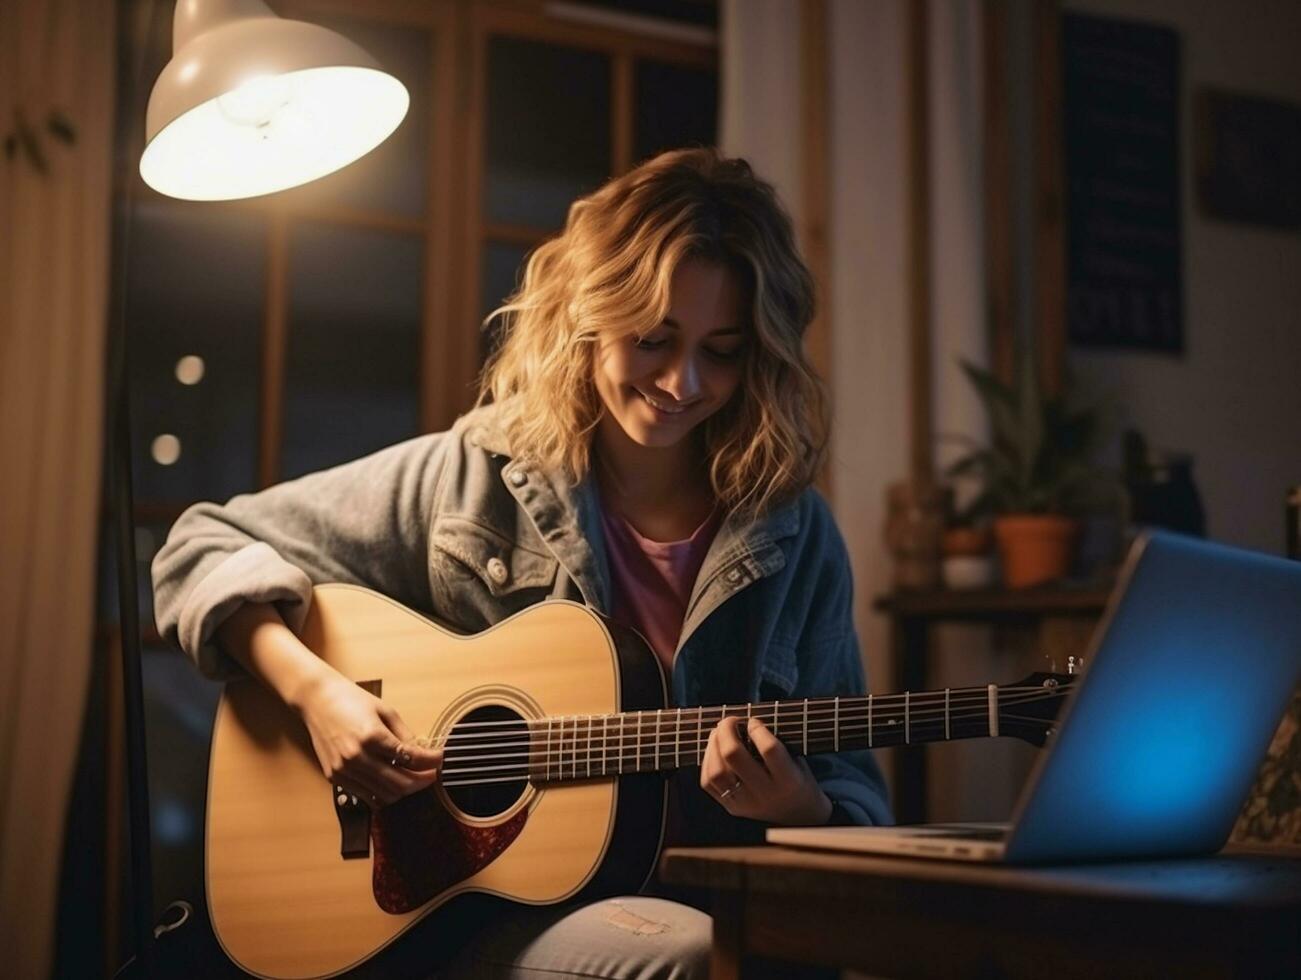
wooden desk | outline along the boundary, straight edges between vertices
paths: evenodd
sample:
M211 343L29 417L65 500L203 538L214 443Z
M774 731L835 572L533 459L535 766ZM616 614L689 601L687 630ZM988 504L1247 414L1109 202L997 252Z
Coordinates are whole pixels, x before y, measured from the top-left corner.
M669 849L662 859L661 876L670 883L711 889L715 897L712 980L745 977L747 954L795 962L864 970L881 977L1121 978L1125 977L1254 978L1301 976L1301 859L1243 853L1191 860L1030 869L830 853L775 847Z
M928 689L927 668L930 646L930 626L943 622L970 622L994 625L1037 626L1052 617L1098 618L1104 609L1111 590L1105 588L1075 589L1045 587L1022 590L970 590L901 591L878 597L873 606L891 618L894 681L892 693ZM893 807L898 823L918 823L926 821L925 746L896 747Z

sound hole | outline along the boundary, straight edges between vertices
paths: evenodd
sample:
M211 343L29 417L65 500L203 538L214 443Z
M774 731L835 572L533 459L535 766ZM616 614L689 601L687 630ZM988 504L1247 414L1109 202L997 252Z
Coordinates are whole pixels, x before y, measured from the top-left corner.
M454 805L467 815L485 818L507 811L521 796L527 787L529 740L527 723L518 713L502 705L487 705L473 710L458 721L447 738L443 771L444 789Z

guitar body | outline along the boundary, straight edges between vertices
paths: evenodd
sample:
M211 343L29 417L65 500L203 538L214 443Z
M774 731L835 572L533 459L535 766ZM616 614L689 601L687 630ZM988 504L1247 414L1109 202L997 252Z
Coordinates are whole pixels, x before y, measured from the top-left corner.
M210 760L206 834L207 899L216 936L233 962L254 975L287 978L327 977L358 968L448 902L490 912L494 902L471 893L534 906L637 891L653 871L662 838L667 781L657 772L553 783L517 779L462 789L441 783L375 813L337 793L321 772L303 723L259 683L248 678L228 684L216 716ZM503 724L501 720L594 715L664 706L666 699L662 670L640 639L575 602L557 601L536 605L473 637L450 633L401 605L361 587L318 586L301 639L326 662L397 709L412 730L440 743ZM436 938L422 941L430 965L437 960Z

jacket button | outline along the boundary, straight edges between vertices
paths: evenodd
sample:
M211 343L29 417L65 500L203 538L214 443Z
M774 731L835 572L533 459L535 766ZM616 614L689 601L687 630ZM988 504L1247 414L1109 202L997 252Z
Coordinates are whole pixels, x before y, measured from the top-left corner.
M509 572L503 561L499 558L494 556L490 558L487 564L487 571L491 579L498 585L504 584L508 578Z
M512 471L509 475L509 479L512 484L517 487L521 487L526 483L528 478L525 472L517 469Z

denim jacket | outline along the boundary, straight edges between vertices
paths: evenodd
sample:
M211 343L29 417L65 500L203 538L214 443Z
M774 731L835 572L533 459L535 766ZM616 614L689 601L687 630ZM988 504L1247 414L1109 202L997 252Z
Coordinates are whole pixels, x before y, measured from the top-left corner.
M462 416L449 431L417 437L358 460L218 504L196 503L178 519L152 565L159 632L191 656L205 675L221 680L241 670L214 644L215 629L244 602L273 602L293 630L302 625L315 583L347 582L372 588L461 633L478 632L546 598L569 598L607 614L613 602L595 487L590 477L576 484L514 456L489 404ZM670 680L673 703L683 706L864 693L864 676L852 616L852 581L846 548L827 506L811 488L753 523L726 516L708 550L690 598ZM807 759L822 789L854 823L890 822L882 776L868 751L846 751ZM684 828L694 843L755 840L763 827L731 816L698 788L698 769L674 777Z

